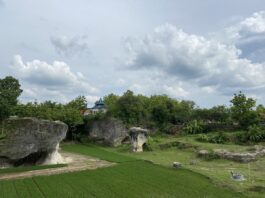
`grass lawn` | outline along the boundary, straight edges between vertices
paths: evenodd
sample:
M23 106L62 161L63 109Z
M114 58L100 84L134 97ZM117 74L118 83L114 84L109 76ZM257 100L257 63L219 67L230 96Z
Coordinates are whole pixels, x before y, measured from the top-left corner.
M239 163L221 159L209 161L202 160L196 156L196 150L195 148L181 149L173 147L163 150L160 149L159 145L164 144L170 142L178 141L191 144L200 147L196 149L206 149L210 150L217 149L226 149L230 151L238 151L245 152L254 147L252 146L244 146L228 144L219 144L203 143L195 141L196 135L194 136L176 137L154 137L151 142L153 151L140 153L133 153L129 152L130 146L128 145L124 145L117 148L104 148L112 151L122 153L130 157L134 157L140 159L153 161L154 163L162 165L166 167L172 167L172 162L177 161L182 163L185 168L190 170L204 175L210 178L216 185L221 186L232 189L237 192L241 192L250 197L262 198L265 197L265 158L262 158L257 161L246 164ZM244 175L247 180L242 182L237 182L232 180L230 175L230 171L238 172ZM196 163L194 166L189 163L194 160Z
M142 160L139 160L133 156L127 156L119 154L105 148L100 148L96 146L74 145L66 145L62 148L67 151L75 152L96 157L118 163L111 167L94 170L89 170L80 172L49 176L43 176L18 180L0 181L0 196L5 198L14 197L86 197L126 197L124 198L133 197L164 197L195 198L205 197L209 198L244 197L243 195L214 185L211 180L202 175L186 169L175 169L153 164Z

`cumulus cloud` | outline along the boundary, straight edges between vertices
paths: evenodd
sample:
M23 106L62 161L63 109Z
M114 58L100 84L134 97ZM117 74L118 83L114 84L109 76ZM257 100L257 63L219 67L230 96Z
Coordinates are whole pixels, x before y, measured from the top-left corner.
M174 77L168 78L168 76L158 71L151 72L147 71L143 72L141 76L135 76L131 79L126 79L128 80L126 84L124 85L129 89L133 91L138 94L152 95L157 94L166 94L174 98L183 99L187 98L190 94L185 83L182 82L175 79ZM143 78L143 76L148 76L148 78Z
M242 52L233 44L226 44L217 40L211 39L196 35L188 34L172 25L166 24L157 28L151 33L142 38L130 38L127 40L125 45L129 55L126 63L128 67L135 69L144 69L149 71L154 70L158 70L169 76L172 76L182 81L193 83L201 87L213 87L224 94L229 94L243 88L253 89L257 87L262 87L265 82L264 76L265 74L265 65L261 63L253 63L249 60L240 56ZM262 31L262 28L256 28L256 31Z
M55 49L60 55L68 57L72 57L77 55L81 55L83 53L88 53L89 51L89 47L87 41L87 36L76 36L72 37L62 36L52 36L50 39L51 42Z
M20 55L16 55L10 67L17 78L29 85L24 88L24 92L25 97L32 98L40 98L37 96L42 96L46 98L56 98L62 101L67 101L67 98L73 95L82 95L89 94L97 92L96 88L90 85L84 77L82 73L79 72L75 73L71 71L70 66L65 63L66 62L55 61L51 64L43 61L38 60L34 60L30 62L25 63Z
M91 95L87 95L86 97L85 95L87 102L88 106L91 106L92 107L96 101L97 101L101 98L99 96Z
M251 16L244 19L226 28L218 33L213 33L212 35L214 39L217 39L227 44L233 44L242 51L241 57L247 58L255 62L265 62L264 52L265 54L265 11L255 13Z

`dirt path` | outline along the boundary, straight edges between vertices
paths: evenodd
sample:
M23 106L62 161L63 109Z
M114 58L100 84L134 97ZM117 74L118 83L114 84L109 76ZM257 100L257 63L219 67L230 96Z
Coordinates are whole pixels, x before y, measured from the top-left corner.
M17 179L28 178L36 176L43 176L60 174L64 173L81 171L86 170L93 170L98 168L107 167L111 166L115 164L107 161L101 160L91 157L72 153L64 152L60 152L61 154L68 163L68 165L64 167L57 168L53 168L40 170L36 170L18 173L9 173L0 175L0 180L6 180Z

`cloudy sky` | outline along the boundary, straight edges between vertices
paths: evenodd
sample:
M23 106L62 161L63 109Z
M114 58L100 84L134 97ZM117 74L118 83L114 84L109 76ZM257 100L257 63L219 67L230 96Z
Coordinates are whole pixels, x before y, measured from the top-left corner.
M21 1L13 0L0 0L0 78L11 75L19 79L24 91L20 99L24 102L38 100L38 101L53 100L60 102L66 102L80 95L85 95L90 103L102 96L110 93L121 94L129 89L136 93L148 95L159 94L165 94L178 99L187 99L194 100L199 106L208 107L218 104L228 104L233 94L241 90L249 96L254 97L261 103L265 104L265 5L264 0L185 0L104 0L25 0Z

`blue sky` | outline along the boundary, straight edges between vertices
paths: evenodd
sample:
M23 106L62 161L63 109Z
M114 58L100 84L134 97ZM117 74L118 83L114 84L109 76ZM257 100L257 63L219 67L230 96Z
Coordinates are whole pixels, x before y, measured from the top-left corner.
M219 104L228 104L233 94L241 90L249 96L256 98L258 102L265 104L265 55L265 5L263 0L225 0L221 1L213 0L188 0L184 1L174 0L110 0L106 1L98 0L47 0L43 1L29 0L18 1L14 0L0 0L0 78L11 74L20 80L24 92L20 99L24 102L36 100L40 101L53 100L60 102L66 102L80 95L85 95L91 104L100 97L110 93L121 94L129 89L136 93L148 95L159 94L165 94L178 99L187 99L194 100L199 106L208 107Z

